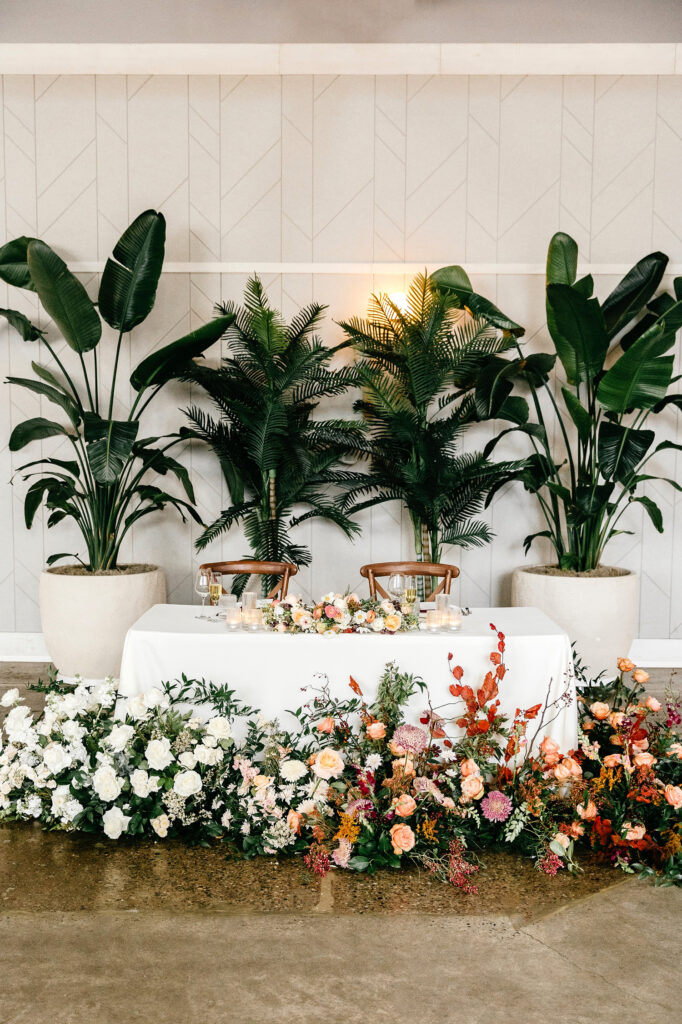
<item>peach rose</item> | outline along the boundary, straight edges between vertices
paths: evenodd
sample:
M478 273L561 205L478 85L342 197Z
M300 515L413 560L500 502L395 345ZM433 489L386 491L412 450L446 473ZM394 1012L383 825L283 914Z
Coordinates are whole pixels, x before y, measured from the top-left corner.
M633 760L635 767L651 767L656 763L656 759L650 752L639 752L634 756Z
M373 740L379 740L385 737L386 733L386 727L384 723L380 721L375 721L368 724L366 728L366 732L368 737Z
M562 832L558 832L551 838L561 846L567 851L570 844L570 837Z
M624 739L619 733L613 733L609 738L610 743L617 746L624 746Z
M591 799L586 805L578 804L576 809L579 816L582 820L593 820L597 814L597 808L595 804Z
M617 666L620 671L625 673L633 671L635 667L634 663L628 658L619 658L617 661Z
M460 768L461 775L465 778L468 777L480 775L480 770L477 764L471 757L461 763Z
M647 737L645 737L642 739L632 741L631 745L632 751L636 753L641 752L648 750L649 745L649 741Z
M598 701L589 706L589 710L595 719L602 721L607 718L611 710L608 704Z
M394 775L402 773L403 776L410 776L415 775L414 762L410 756L398 757L392 761Z
M332 748L325 748L317 753L312 764L312 771L320 778L326 780L337 777L342 774L344 767L344 762L340 752Z
M372 610L368 610L366 614L366 621L367 623L371 623L375 620L376 616L376 613Z
M560 749L559 744L555 741L548 737L545 737L540 744L540 749L546 764L550 766L557 764L561 755L559 753Z
M605 756L603 760L604 766L608 768L614 768L622 763L622 755L613 753Z
M682 743L676 742L669 747L668 752L668 756L674 756L681 760L682 760Z
M401 622L401 615L394 613L386 615L384 622L386 629L390 632L394 632L399 629Z
M415 812L417 805L413 797L406 793L402 793L394 805L394 812L401 817L408 817Z
M571 772L568 766L564 765L563 761L555 766L553 770L553 775L557 781L564 782L571 778Z
M571 838L575 839L579 838L584 835L585 830L583 825L579 822L573 822L570 827L570 834Z
M571 776L578 778L582 776L582 769L576 760L568 756L563 758L561 763L568 769Z
M409 825L402 823L397 823L390 829L390 835L394 854L401 855L405 852L409 852L415 846L415 836Z
M292 809L287 813L287 824L290 830L298 834L300 833L301 826L303 819L303 815Z
M330 734L333 730L335 726L335 722L333 718L328 716L318 722L316 726L318 732L326 734Z
M650 710L655 713L661 710L662 704L654 697L650 695L645 698L645 706Z
M673 808L678 809L682 807L682 788L678 786L673 786L671 783L665 786L664 791L665 799Z
M481 777L478 775L469 775L463 779L461 784L462 794L467 800L478 800L483 796L485 791Z
M625 839L628 841L638 841L642 839L646 833L646 828L642 825L634 825L630 822L624 822L623 826L623 830L625 830Z
M634 681L640 684L644 684L648 681L650 677L648 673L642 669L636 669L633 674Z
M625 718L624 712L617 712L615 711L610 713L608 717L609 724L614 728L617 728L621 726Z

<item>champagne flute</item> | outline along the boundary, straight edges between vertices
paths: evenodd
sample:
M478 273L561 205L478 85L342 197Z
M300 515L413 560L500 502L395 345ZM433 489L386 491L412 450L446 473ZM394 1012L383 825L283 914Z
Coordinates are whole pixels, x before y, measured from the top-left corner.
M210 593L210 589L212 577L211 571L207 569L201 568L198 571L195 582L195 592L202 598L202 614L195 616L198 619L205 619L208 617L204 613L205 602Z
M209 587L209 602L212 607L218 607L221 599L223 590L222 585L222 576L218 573L212 572Z
M405 590L405 598L408 604L412 607L415 603L417 598L417 593L416 578L413 576L406 577Z

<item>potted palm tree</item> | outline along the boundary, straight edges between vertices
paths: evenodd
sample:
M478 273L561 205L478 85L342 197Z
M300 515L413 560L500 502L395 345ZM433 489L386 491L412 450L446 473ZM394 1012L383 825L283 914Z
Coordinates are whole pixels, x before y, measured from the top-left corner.
M587 667L594 673L613 667L618 656L626 654L634 636L637 606L637 580L636 573L601 562L609 541L624 531L622 517L633 504L641 505L658 532L663 530L662 512L651 496L641 492L645 483L663 478L651 474L649 464L658 452L682 447L667 439L656 443L651 420L670 406L682 406L682 395L668 393L673 380L673 348L677 329L682 325L682 278L674 281L675 298L664 292L656 296L668 259L659 251L641 259L602 303L594 296L592 276L577 278L578 248L571 236L558 232L550 242L547 263L546 309L548 326L560 370L560 397L556 397L551 383L531 384L533 405L540 430L533 435L534 452L520 476L526 488L538 498L546 528L525 538L526 553L537 537L547 538L557 558L551 565L521 567L513 574L512 603L541 607L566 628ZM540 399L542 395L558 428L554 445L550 448L550 429ZM666 481L680 491L677 481Z
M162 569L148 564L121 565L121 545L134 523L168 505L198 520L192 487L186 468L169 453L183 438L177 433L159 437L139 437L142 413L168 380L221 336L233 318L226 315L151 353L134 368L130 380L135 396L126 418L114 414L114 397L123 336L144 321L153 307L164 257L165 221L161 214L150 209L141 214L121 236L103 270L96 304L56 252L40 239L16 238L0 249L0 277L11 285L35 292L52 324L48 332L61 334L69 358L62 359L52 338L17 310L0 311L27 344L40 342L51 358L50 366L32 361L33 378L9 377L10 385L27 389L58 408L59 418L34 417L14 427L8 444L13 452L50 437L67 442L66 457L45 454L24 464L18 470L29 483L25 497L25 523L29 529L41 504L46 508L48 529L66 520L74 521L84 546L79 552L52 554L40 582L41 621L50 657L62 673L97 678L118 674L125 631L152 604L165 600L165 581ZM113 369L105 387L99 353L104 321L115 333ZM149 473L174 475L183 487L185 498L172 495L149 481ZM76 558L76 564L55 566L66 557Z
M182 435L206 442L217 456L232 502L196 541L200 550L235 524L242 523L250 546L249 557L259 560L290 561L298 565L309 565L312 554L291 535L293 526L316 516L333 522L350 538L359 530L329 491L330 487L345 488L358 475L339 466L340 459L367 451L367 441L362 422L313 418L321 399L339 395L357 381L353 367L331 368L330 362L343 345L328 349L315 333L323 317L324 307L314 303L301 310L289 324L270 305L259 278L255 276L247 283L243 307L230 302L216 308L221 316L232 321L225 338L231 352L218 369L189 363L180 375L183 380L199 385L212 400L219 414L217 419L195 406L187 411L192 427L183 429ZM238 576L233 582L233 592L240 594L247 580ZM263 577L264 594L274 581Z
M430 277L419 275L411 283L403 310L387 295L372 296L368 319L354 318L341 324L358 356L356 373L364 394L354 405L363 415L370 431L369 471L347 490L345 506L352 513L388 501L399 500L407 509L413 529L416 558L421 561L440 562L443 545L476 546L488 543L492 536L489 525L476 518L491 491L521 470L523 463L491 461L489 457L498 437L480 452L460 452L461 438L471 422L494 418L510 421L514 430L529 417L526 400L512 394L514 373L518 368L514 338L524 331L486 300L474 294L462 268L450 266ZM531 356L526 372L540 371L540 360ZM458 291L467 286L468 305L465 309ZM511 361L503 355L510 350L515 354Z

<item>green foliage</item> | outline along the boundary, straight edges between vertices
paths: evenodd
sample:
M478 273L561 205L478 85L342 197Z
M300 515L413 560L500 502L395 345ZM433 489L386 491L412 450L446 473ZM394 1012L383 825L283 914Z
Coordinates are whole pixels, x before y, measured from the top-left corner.
M560 232L551 239L547 260L547 323L565 379L560 406L550 385L530 379L539 430L533 436L535 453L520 475L527 489L538 497L548 528L526 538L526 551L538 535L551 540L560 569L588 571L598 567L608 541L623 531L617 525L626 508L633 502L642 504L657 531L663 529L662 513L652 498L638 493L642 483L660 478L642 472L651 458L667 448L680 449L673 441L654 444L654 431L645 427L650 416L671 405L681 406L682 396L668 393L673 380L673 348L676 330L682 325L682 279L675 279L675 298L664 292L654 298L668 260L658 251L640 260L602 303L592 296L592 278L576 280L578 247L571 237ZM560 456L552 451L537 388L542 386L559 425ZM577 437L570 434L569 427L576 426Z
M206 442L217 456L232 502L199 538L200 550L235 523L243 523L251 557L263 560L285 560L304 565L310 563L310 552L292 538L291 527L310 518L321 517L335 523L349 537L358 531L329 490L329 486L345 487L358 476L338 468L341 456L363 453L368 448L362 423L313 417L321 399L340 395L357 380L353 368L332 368L330 364L336 350L326 348L315 332L322 319L324 308L316 303L302 309L288 325L270 305L259 278L248 281L243 307L229 303L216 309L233 322L226 336L230 352L218 370L190 363L178 376L201 387L212 400L219 414L217 419L195 406L187 412L193 426L182 434ZM246 581L242 578L235 580L235 592L239 593ZM272 581L263 580L266 591Z
M413 525L416 551L420 560L440 562L442 544L481 545L492 539L488 525L474 518L483 507L486 497L509 476L520 469L521 464L490 462L489 452L462 453L459 446L469 423L494 417L514 423L514 430L528 418L526 401L511 394L514 380L521 372L521 360L508 360L502 355L513 346L513 323L490 304L474 302L473 293L464 294L467 278L461 268L450 267L429 278L421 274L411 283L404 312L387 295L373 296L368 320L354 318L341 324L358 355L357 375L364 394L354 407L363 414L371 434L370 472L349 488L345 505L352 513L394 499L406 505ZM466 305L486 312L475 316L461 309Z
M0 313L25 341L42 343L53 360L54 370L34 361L31 365L37 379L10 377L7 382L39 395L58 407L68 419L68 425L38 416L15 426L8 445L16 452L32 442L54 437L64 438L73 448L74 459L67 460L47 456L24 464L19 470L30 483L25 498L25 522L30 527L41 504L46 507L48 528L69 517L75 521L85 542L88 566L92 571L115 568L123 538L135 521L168 505L199 520L193 506L194 496L185 468L165 453L184 439L178 434L139 440L140 415L164 383L217 340L232 320L224 317L147 356L133 372L132 383L138 393L126 418L113 419L113 402L123 335L145 319L153 306L164 257L165 221L161 214L149 209L136 218L118 242L102 276L97 306L60 257L40 239L16 238L0 248L0 278L15 286L36 291L44 309L77 359L75 369L68 370L45 331L34 326L21 312L0 309ZM117 331L112 374L107 396L100 377L98 355L102 335L102 319ZM173 473L182 484L189 502L142 482L146 472ZM68 555L62 553L49 557L48 564ZM166 442L159 448L152 447L158 441Z

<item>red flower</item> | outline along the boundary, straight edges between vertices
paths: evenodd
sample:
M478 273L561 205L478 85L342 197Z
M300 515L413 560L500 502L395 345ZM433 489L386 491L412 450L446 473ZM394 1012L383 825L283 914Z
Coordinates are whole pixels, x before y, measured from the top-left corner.
M463 677L463 668L459 665L452 668L452 674L456 679L461 680Z

